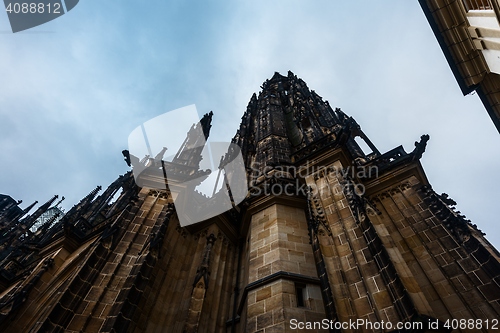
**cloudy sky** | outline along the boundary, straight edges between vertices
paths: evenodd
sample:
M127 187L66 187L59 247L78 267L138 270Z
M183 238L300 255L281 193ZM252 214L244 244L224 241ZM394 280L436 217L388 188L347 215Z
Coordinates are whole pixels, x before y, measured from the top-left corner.
M409 152L423 133L431 136L422 164L436 192L445 192L458 202L458 209L482 229L493 244L500 248L500 228L496 227L498 219L495 209L500 193L500 137L476 94L463 97L417 1L343 1L321 0L225 1L108 1L82 1L70 12L51 22L24 32L12 34L6 13L0 13L0 192L23 200L22 208L36 200L42 203L56 193L67 197L64 206L67 210L97 185L105 187L128 170L120 151L127 148L127 136L140 124L167 111L195 103L199 113L215 111L211 136L215 140L230 140L253 92L258 92L260 85L276 71L285 74L290 69L332 105L353 116L373 142L383 153L401 144Z

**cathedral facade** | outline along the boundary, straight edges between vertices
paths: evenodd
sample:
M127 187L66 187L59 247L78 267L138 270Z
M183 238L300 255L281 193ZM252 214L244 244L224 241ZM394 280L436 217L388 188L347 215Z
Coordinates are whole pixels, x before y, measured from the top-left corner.
M429 136L423 135L410 153L400 146L384 153L379 152L354 120L339 109L334 109L291 71L286 77L277 73L263 84L261 93L252 96L232 142L239 147L245 163L248 192L244 200L225 212L201 222L181 227L172 196L173 178L165 188L138 186L131 171L121 176L103 191L98 186L62 217L56 214L33 229L38 218L55 204L55 196L32 214L9 196L0 195L0 326L4 332L339 332L493 332L500 328L500 255L479 229L454 209L455 202L446 195L434 192L420 164ZM199 150L186 146L168 166L184 170L183 179L201 176ZM124 150L127 163L134 168L166 168L160 158L138 159ZM206 114L200 122L203 134L208 138L212 114ZM147 181L168 183L160 176Z

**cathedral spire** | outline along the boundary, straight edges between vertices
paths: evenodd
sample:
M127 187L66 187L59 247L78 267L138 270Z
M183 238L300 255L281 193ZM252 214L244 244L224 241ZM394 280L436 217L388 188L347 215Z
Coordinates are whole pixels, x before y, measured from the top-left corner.
M63 195L62 197L54 206L55 208L59 208L58 207L65 199L65 198Z
M42 214L47 211L53 202L59 197L58 195L54 195L54 196L36 210L33 214L33 215L28 216L26 219L31 219L35 220Z
M82 212L88 207L102 187L100 185L95 188L77 204L72 207L70 211L65 216L69 219L75 219L79 217L81 213L79 212Z
M204 115L200 121L205 139L206 140L208 139L211 126L212 119L213 115L213 111L210 111L210 113Z
M294 163L299 160L310 157L316 152L346 141L346 147L353 157L365 162L380 155L378 150L367 137L353 118L346 115L339 109L334 109L314 91L310 90L305 82L289 70L287 77L275 72L271 79L266 80L261 86L262 90L258 95L253 95L243 116L240 127L233 139L241 148L246 157L247 167L253 163L258 163L263 171L265 166L273 166ZM358 143L364 142L370 149L366 152L361 149Z
M207 140L209 136L213 114L212 110L210 113L205 114L197 124L193 124L191 128L188 132L186 138L176 154L172 162L173 163L197 170L202 159L201 153L205 146Z
M26 215L37 203L38 205L38 201L36 201L34 202L23 210L23 215Z

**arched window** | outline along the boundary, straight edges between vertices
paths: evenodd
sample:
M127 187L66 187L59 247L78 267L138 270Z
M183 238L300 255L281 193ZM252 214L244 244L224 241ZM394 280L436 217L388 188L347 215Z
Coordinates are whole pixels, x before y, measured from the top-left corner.
M367 156L374 152L372 150L365 141L364 139L359 136L356 136L354 139L366 157Z

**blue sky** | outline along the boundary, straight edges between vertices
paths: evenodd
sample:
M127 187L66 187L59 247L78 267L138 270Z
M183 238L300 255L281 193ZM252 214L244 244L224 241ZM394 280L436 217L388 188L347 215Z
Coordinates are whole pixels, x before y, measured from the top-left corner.
M140 124L167 111L195 103L199 113L214 111L211 139L228 141L234 134L251 95L276 71L285 74L290 69L332 105L353 116L380 151L384 152L402 144L408 152L423 133L431 136L422 164L436 192L445 192L458 202L458 209L482 229L493 244L500 247L500 236L495 209L500 193L500 137L476 95L463 97L417 1L360 1L356 2L317 0L234 1L230 3L219 1L82 1L72 11L55 20L24 32L11 34L6 13L0 13L0 162L1 169L0 191L23 201L22 208L36 200L43 202L55 194L65 195L67 209L98 185L105 187L128 170L120 151L126 149L128 134Z

